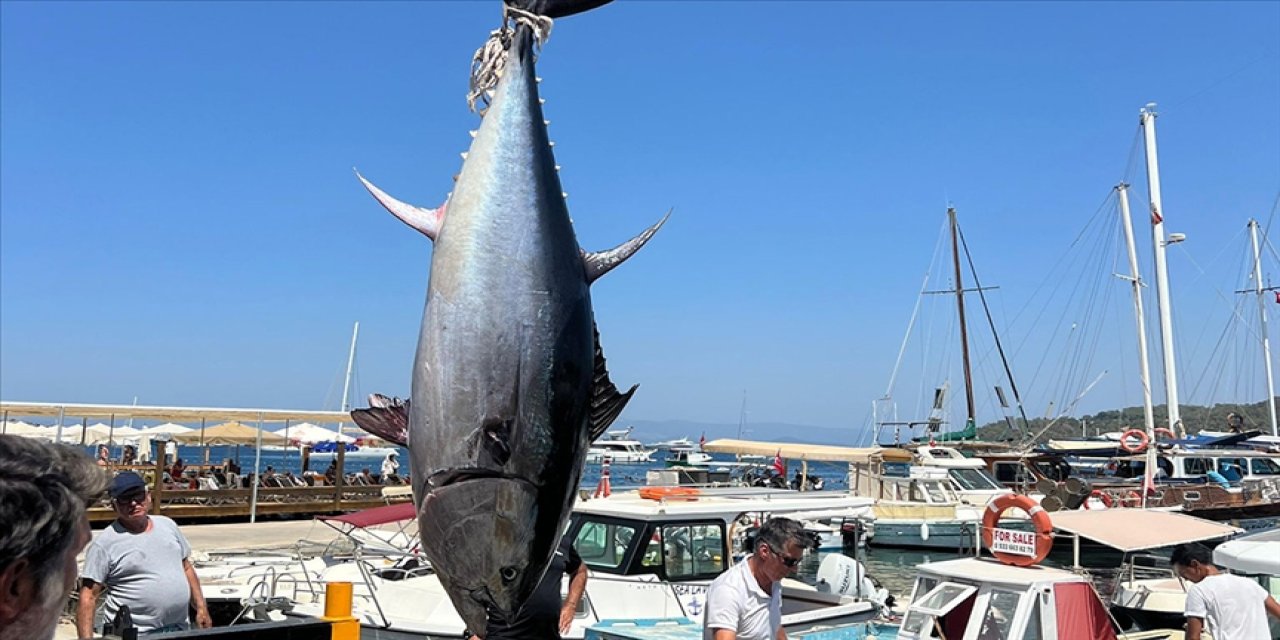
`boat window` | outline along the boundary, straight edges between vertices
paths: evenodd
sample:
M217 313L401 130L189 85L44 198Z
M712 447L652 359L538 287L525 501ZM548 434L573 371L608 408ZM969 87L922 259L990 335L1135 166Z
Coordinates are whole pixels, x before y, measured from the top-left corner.
M945 489L945 483L938 481L921 482L921 487L926 495L929 503L945 503L951 501Z
M949 474L954 482L963 490L997 490L1004 488L984 470L978 469L950 469Z
M911 605L900 627L899 638L931 638L936 625L935 621L970 598L976 591L978 587L949 582L943 582L927 592ZM924 587L924 578L917 585L917 593Z
M1043 640L1043 635L1040 603L1040 599L1033 596L1030 610L1022 637L1022 640Z
M1248 468L1248 464L1246 458L1222 458L1218 460L1218 472L1228 479L1228 481L1235 482L1240 480L1247 474Z
M661 538L664 551L664 567L667 579L676 580L698 576L718 575L724 571L724 543L720 525L716 524L670 525L662 527Z
M574 546L585 563L591 567L615 569L622 564L631 541L638 530L634 527L615 523L586 521L579 529Z
M919 577L916 582L913 591L911 601L915 601L933 589L937 584L937 579L930 577Z
M996 478L1003 483L1019 483L1022 479L1022 466L1020 462L999 462L995 464Z
M1210 458L1189 458L1183 459L1183 465L1184 473L1189 476L1198 475L1204 475L1214 468L1213 460Z
M990 594L988 607L982 621L978 637L979 640L1002 640L1010 637L1014 618L1021 594L1008 591L994 590Z
M1251 470L1253 475L1280 475L1280 464L1273 460L1266 458L1255 458L1251 460Z

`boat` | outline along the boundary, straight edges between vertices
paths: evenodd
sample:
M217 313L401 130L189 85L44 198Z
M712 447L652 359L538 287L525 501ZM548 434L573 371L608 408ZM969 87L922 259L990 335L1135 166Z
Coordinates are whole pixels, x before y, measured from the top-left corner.
M1013 490L1001 484L990 472L985 462L965 455L953 447L933 445L921 445L911 449L917 465L944 469L951 482L953 489L961 501L966 504L984 507L997 497L1013 492Z
M709 454L704 452L689 441L687 444L671 444L666 447L667 453L664 464L669 467L686 466L710 466L713 462L713 457Z
M984 519L984 545L994 554L994 558L967 558L919 564L910 602L901 622L898 639L950 638L971 640L984 639L1032 638L1066 640L1101 640L1180 637L1181 630L1159 630L1137 633L1118 633L1090 576L1086 573L1040 565L1053 546L1053 539L1042 527L1060 527L1060 523L1041 511L1043 516L1033 540L1021 538L1000 526L999 514ZM1063 514L1087 521L1099 512L1070 512ZM1002 508L1019 499L1007 497L996 501ZM1024 496L1019 504L1032 504Z
M644 464L653 462L654 449L647 448L639 441L630 438L634 427L629 427L624 430L607 431L605 438L599 439L592 443L586 455L586 463L591 464L600 464L607 458L612 464Z
M583 638L587 628L603 620L686 617L701 625L709 582L745 555L745 545L761 522L772 514L801 518L822 516L855 518L869 510L872 501L847 495L758 489L693 489L686 487L648 487L643 490L619 492L602 499L578 499L567 530L590 572L587 588L566 638ZM205 593L215 596L221 588L235 591L227 596L245 598L247 610L265 611L268 619L323 616L325 583L339 580L354 582L354 616L360 620L364 636L382 639L419 638L461 638L464 627L439 581L412 548L397 556L394 542L373 543L348 536L357 550L340 561L333 557L297 562L291 569L277 565L256 570L240 569L237 577L206 585ZM819 564L817 585L787 578L783 585L783 625L790 633L873 619L887 606L888 594L867 577L860 562L835 553L818 562L817 554L809 551L805 562ZM333 521L365 523L376 519L357 512ZM410 506L396 506L400 516L412 519Z

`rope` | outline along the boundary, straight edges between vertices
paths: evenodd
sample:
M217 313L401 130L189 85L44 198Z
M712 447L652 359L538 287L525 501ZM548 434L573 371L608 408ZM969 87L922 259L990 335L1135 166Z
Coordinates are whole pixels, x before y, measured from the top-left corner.
M467 99L470 110L483 116L490 102L488 92L494 88L501 77L517 27L524 26L531 30L535 39L534 56L535 63L540 48L550 36L553 23L551 18L527 12L503 3L503 23L500 28L491 32L489 37L473 56L469 89ZM476 102L481 102L483 106L477 109Z

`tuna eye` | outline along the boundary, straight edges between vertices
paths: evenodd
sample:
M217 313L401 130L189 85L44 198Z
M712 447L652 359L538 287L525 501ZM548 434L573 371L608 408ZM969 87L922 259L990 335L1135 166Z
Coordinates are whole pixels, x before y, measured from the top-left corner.
M511 582L516 579L518 572L516 568L511 566L501 568L500 575L504 582Z

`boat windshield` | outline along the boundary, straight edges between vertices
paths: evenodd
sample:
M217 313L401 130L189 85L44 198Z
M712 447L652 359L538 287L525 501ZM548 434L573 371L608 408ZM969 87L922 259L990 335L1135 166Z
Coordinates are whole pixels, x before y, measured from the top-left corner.
M988 472L982 469L957 468L949 470L949 474L956 485L962 490L970 491L975 490L1001 490L1005 488L997 482Z
M979 640L1000 640L1015 637L1012 633L1015 614L1022 594L1003 590L991 590L989 601L978 636Z
M637 527L611 522L586 521L579 530L573 545L586 565L594 568L617 569L621 566L625 559L632 540L637 532Z

